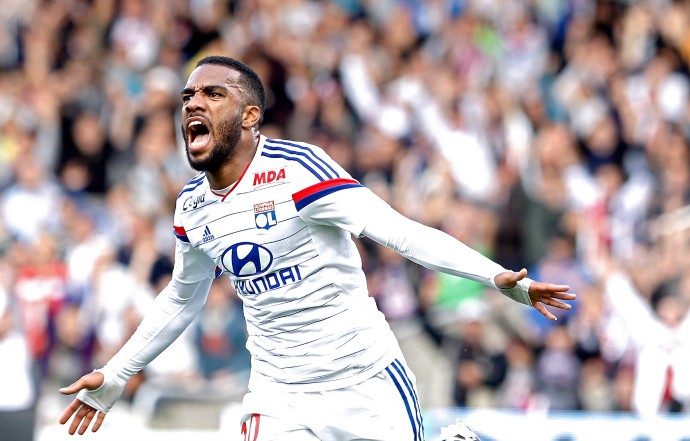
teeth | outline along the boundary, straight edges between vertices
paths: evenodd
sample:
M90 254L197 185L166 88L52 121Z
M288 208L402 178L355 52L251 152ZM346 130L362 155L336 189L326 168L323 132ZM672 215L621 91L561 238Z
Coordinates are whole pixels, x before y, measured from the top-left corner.
M204 125L199 121L194 121L192 122L187 126L190 127L198 125Z

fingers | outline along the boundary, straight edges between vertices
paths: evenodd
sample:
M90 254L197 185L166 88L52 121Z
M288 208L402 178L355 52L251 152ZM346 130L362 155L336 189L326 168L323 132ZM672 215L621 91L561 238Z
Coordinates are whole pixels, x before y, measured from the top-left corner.
M575 300L577 296L576 294L572 293L553 292L555 293L551 293L551 298L556 298L564 300Z
M72 402L65 410L62 415L59 421L61 425L62 424L65 424L70 418L79 408L82 404L79 400L76 399L72 401Z
M540 303L536 303L534 306L535 310L536 309L549 320L557 320L557 318L550 312L546 309L544 305Z
M569 309L570 309L570 306L553 299L568 300L573 300L577 297L575 293L564 292L570 288L566 285L553 285L553 286L538 288L534 291L536 295L531 296L539 302L541 302L564 309ZM549 289L551 288L557 288L555 289ZM567 306L564 308L563 305Z
M81 406L74 416L70 425L68 432L71 435L75 434L80 424L84 418L88 410L86 406Z
M68 431L71 436L78 432L81 436L85 433L91 423L95 420L91 431L96 432L101 426L105 417L105 413L101 412L77 399L74 399L65 409L59 421L62 424L66 424L72 417L72 421ZM60 393L67 395L76 393L83 389L93 390L98 388L103 384L104 378L102 372L93 372L84 376L69 386L59 389Z
M576 294L566 292L571 288L567 285L559 285L548 283L537 282L530 285L530 295L533 301L533 306L543 315L550 320L558 320L552 313L548 311L545 305L565 310L570 310L572 305L559 300L572 300L576 299Z
M101 426L106 414L98 411L90 406L84 404L76 398L65 410L59 420L60 424L65 424L74 415L72 422L69 428L69 434L72 435L78 432L80 435L84 434L95 417L96 419L91 431L96 432Z
M94 417L98 412L94 409L89 409L81 423L81 424L78 430L79 435L83 435L85 433Z
M545 300L541 302L550 306L555 307L560 309L569 310L573 307L572 306L571 304L564 303L554 299L545 299Z
M571 288L567 285L560 285L549 283L537 282L533 282L530 286L530 292L547 293L562 293L567 291Z
M73 419L68 431L70 435L75 434L79 429L79 435L83 434L86 430L93 417L97 411L93 408L87 405L83 404L76 413Z
M94 424L92 428L92 432L96 432L101 426L105 418L106 414L102 412L99 412L95 423Z

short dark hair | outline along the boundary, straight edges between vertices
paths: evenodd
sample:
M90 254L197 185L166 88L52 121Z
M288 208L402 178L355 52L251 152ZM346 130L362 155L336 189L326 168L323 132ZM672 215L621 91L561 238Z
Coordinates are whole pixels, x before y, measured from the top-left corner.
M196 67L207 64L225 66L240 73L240 77L239 82L241 86L247 90L252 104L259 106L260 112L259 125L263 120L265 109L265 92L263 84L257 73L247 65L233 58L224 56L212 55L203 58L197 62Z

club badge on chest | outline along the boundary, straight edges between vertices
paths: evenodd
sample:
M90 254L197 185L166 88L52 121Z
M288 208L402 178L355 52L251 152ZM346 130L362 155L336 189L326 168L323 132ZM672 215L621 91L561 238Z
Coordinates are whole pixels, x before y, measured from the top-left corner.
M277 225L277 220L275 210L275 205L274 201L269 201L256 204L254 204L254 211L255 223L256 227L260 229L264 229L268 230L273 226Z

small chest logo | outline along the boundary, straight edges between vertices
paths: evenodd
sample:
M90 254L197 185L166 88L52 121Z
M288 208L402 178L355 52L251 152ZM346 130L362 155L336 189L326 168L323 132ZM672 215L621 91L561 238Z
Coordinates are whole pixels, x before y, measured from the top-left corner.
M253 185L254 186L275 182L286 178L286 173L284 168L279 168L281 169L261 172L254 174Z
M255 224L257 228L263 229L267 230L273 226L277 225L277 220L275 212L275 206L274 201L268 201L254 205L254 210Z
M215 239L215 237L212 233L208 225L207 225L204 230L202 241L204 243L206 243Z
M195 209L203 203L204 203L205 199L205 194L200 195L196 196L191 196L186 199L183 204L183 211L186 211L191 209Z

